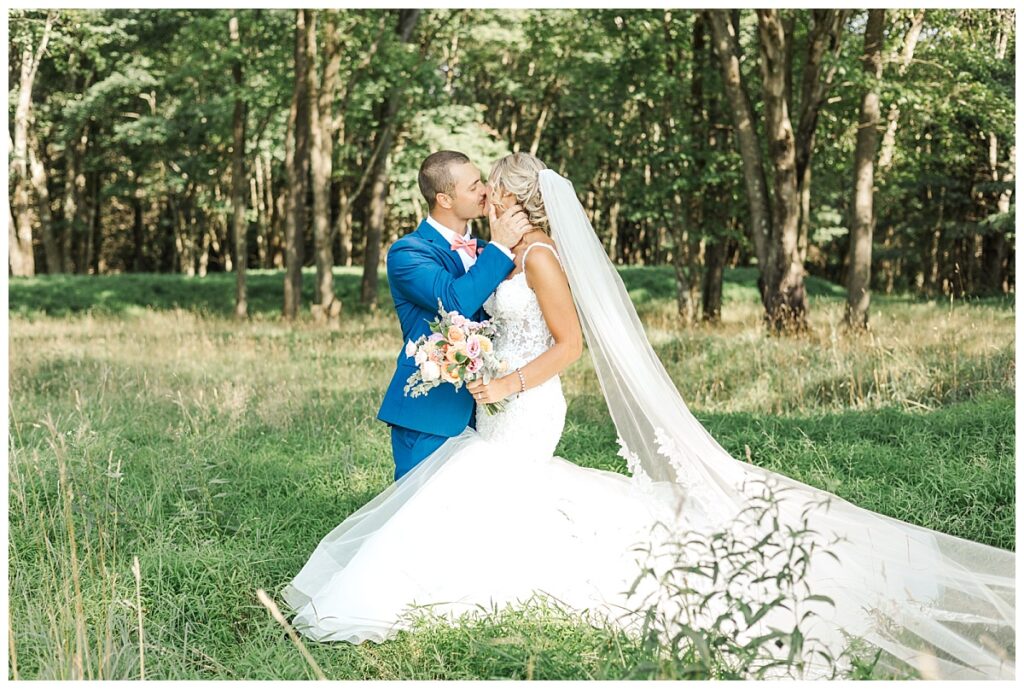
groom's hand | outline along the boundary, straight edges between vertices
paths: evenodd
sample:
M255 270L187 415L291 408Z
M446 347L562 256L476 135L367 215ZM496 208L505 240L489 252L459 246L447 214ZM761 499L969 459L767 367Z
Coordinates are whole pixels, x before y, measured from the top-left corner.
M494 205L489 203L488 208L489 221L491 232L491 242L501 244L510 249L516 246L527 232L533 229L524 210L517 204L511 206L503 213L501 217L497 217Z

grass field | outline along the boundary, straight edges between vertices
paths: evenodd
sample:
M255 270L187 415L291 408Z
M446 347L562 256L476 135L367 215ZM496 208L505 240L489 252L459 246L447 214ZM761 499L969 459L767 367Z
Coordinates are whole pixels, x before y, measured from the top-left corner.
M374 417L402 341L383 282L379 312L357 310L358 269L336 269L346 315L340 330L280 321L281 273L249 271L251 321L232 320L233 275L189 279L173 275L61 276L10 280L9 580L12 678L303 679L313 671L257 598L257 588L273 596L295 574L323 535L390 483L393 471L387 427ZM672 269L628 268L622 274L656 350L694 413L732 455L823 488L866 508L944 532L1009 549L1014 549L1014 316L1012 299L941 302L873 297L871 334L851 338L841 332L842 289L811 279L811 335L776 339L761 332L754 272L742 269L727 272L722 325L683 330L675 326ZM331 679L615 678L660 676L646 650L618 635L542 608L525 608L453 628L431 625L383 645L305 644L323 673ZM562 375L570 409L558 454L584 465L626 472L588 355Z

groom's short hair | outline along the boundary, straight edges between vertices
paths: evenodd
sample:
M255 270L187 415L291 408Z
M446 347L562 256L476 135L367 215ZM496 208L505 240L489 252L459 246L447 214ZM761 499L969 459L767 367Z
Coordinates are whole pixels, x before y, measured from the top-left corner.
M454 194L455 180L450 168L452 164L460 164L472 162L468 156L460 152L448 150L443 150L430 154L421 164L418 175L418 183L420 190L428 205L428 209L432 210L436 204L436 197L438 193Z

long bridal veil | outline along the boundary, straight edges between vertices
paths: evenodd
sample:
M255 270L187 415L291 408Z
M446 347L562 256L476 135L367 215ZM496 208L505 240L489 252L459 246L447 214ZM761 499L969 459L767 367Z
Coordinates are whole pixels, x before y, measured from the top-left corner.
M881 666L899 669L904 662L929 679L1014 679L1015 642L1015 553L907 523L853 505L838 496L731 457L693 416L650 345L623 283L591 226L570 181L547 168L539 173L540 189L554 239L565 268L600 384L634 482L654 499L673 505L681 523L708 533L737 515L752 500L751 481L771 481L782 486L778 529L808 523L814 531L832 537L834 558L821 558L805 572L810 593L830 598L833 604L822 606L813 628L821 639L831 639L832 656L838 655L840 638L858 637L883 650Z

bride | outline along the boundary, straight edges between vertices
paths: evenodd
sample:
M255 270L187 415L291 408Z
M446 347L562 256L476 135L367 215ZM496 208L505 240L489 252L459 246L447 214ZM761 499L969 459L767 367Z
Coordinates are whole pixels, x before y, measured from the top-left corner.
M535 228L516 249L516 268L483 305L500 329L494 347L517 373L469 388L479 403L507 400L501 414L477 414L477 427L454 437L326 535L281 596L295 614L292 623L299 632L318 641L381 642L409 627L408 611L418 605L450 618L522 602L539 593L635 633L644 620L634 611L652 606L663 621L686 619L694 629L708 628L731 604L716 589L727 579L680 575L681 567L698 563L698 549L684 550L680 533L697 545L730 528L764 543L773 535L809 528L830 538L829 557L802 557L801 574L818 607L809 622L784 605L773 607L735 634L742 641L801 625L804 638L817 640L841 668L850 639L862 639L883 651L882 666L918 669L924 677L947 679L1014 679L1015 609L1015 553L896 520L854 505L834 495L731 457L691 414L655 354L618 275L586 217L571 183L532 155L517 153L497 161L489 177L495 206L522 205ZM553 454L565 427L566 403L558 373L580 356L584 334L631 476L581 467ZM745 523L737 517L758 501L757 481L780 485L775 523ZM751 597L768 589L777 567L762 559L759 571L732 571ZM811 643L790 648L778 643L778 657L805 656L804 678L828 673ZM692 611L679 592L700 591L709 604ZM682 576L684 585L666 589L663 582ZM728 573L729 557L709 564ZM651 567L652 576L637 580L642 567Z

